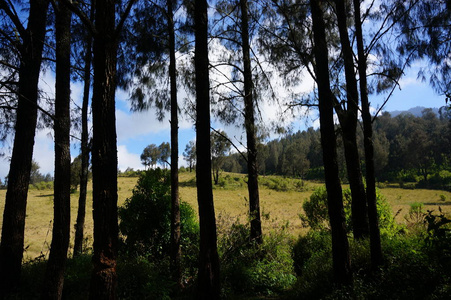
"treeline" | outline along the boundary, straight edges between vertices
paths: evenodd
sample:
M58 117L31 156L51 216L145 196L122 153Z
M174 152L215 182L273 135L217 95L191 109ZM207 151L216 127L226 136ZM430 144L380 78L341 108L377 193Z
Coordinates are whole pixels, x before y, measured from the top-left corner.
M423 110L421 116L415 116L410 113L403 113L393 117L389 112L385 112L375 119L374 124L375 174L379 182L397 182L406 187L413 187L411 183L418 183L421 187L426 187L450 189L451 179L451 112L442 106L438 115L429 108ZM272 140L265 144L260 143L258 148L259 166L259 174L264 175L275 174L313 180L324 180L324 176L320 138L320 130L311 127L306 130L288 134L281 138ZM247 165L242 155L235 153L226 158L222 169L228 172L247 173ZM347 180L346 166L341 135L341 128L337 125L338 147L338 160L340 172L340 176L343 181ZM363 134L360 129L357 137L359 149L362 158L364 153ZM365 163L362 159L362 166L365 170Z

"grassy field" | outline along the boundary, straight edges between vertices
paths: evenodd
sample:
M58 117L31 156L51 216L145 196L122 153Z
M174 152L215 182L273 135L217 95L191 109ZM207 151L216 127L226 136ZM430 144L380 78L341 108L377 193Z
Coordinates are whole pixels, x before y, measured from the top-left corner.
M302 225L299 215L302 211L302 202L309 197L315 187L322 184L311 182L305 182L301 187L292 189L289 185L297 182L286 179L284 183L288 185L287 190L278 191L268 187L272 179L279 180L273 176L261 177L267 184L261 184L260 193L263 222L263 229L266 231L284 226L294 235L299 235L307 230ZM41 255L47 255L51 238L53 206L53 197L52 190L44 190L30 189L28 201L25 240L25 259L29 260ZM423 203L425 210L438 210L438 205L447 213L451 213L451 192L419 189L412 190L389 187L380 190L392 206L394 213L398 212L396 219L400 223L405 222L404 216L408 214L410 205L414 203ZM226 226L237 219L246 222L247 204L247 188L243 181L235 178L245 176L233 174L228 176L229 182L225 187L215 187L214 194L215 208L219 226ZM197 210L196 190L194 180L194 173L180 173L180 193L182 200L188 202ZM133 188L138 178L119 177L118 205L122 205L127 197L131 196ZM92 197L91 186L89 186L86 220L86 237L91 241L93 227L92 216L90 212ZM78 200L78 193L74 193L71 198L72 224L75 222ZM0 190L0 227L3 219L3 210L6 190ZM224 178L229 174L222 174ZM72 225L72 236L74 232Z

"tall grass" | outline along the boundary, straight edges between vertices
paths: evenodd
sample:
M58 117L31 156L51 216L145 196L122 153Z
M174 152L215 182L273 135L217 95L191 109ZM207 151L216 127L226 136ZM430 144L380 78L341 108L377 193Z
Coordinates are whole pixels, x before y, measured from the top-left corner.
M422 298L445 299L451 295L451 261L449 231L440 226L440 205L444 217L451 211L451 193L445 191L418 189L412 190L389 187L380 189L390 205L398 223L404 224L406 230L391 236L383 235L385 263L377 273L371 270L369 264L369 246L367 242L350 242L355 278L353 287L337 289L332 282L330 238L328 234L309 232L303 225L299 215L303 213L302 206L305 199L309 198L318 183L274 176L260 177L260 192L265 242L262 248L255 247L247 240L248 224L248 208L246 176L238 174L224 173L219 185L215 186L214 193L222 268L223 296L233 298L276 297L283 293L289 298L320 299L418 299ZM53 190L32 188L29 192L25 239L26 257L22 287L15 299L33 299L39 297L40 285L51 235L51 224L53 208ZM118 263L119 281L119 294L121 299L170 299L172 289L167 260L158 264L141 257L121 257ZM91 269L89 253L69 260L65 286L65 299L86 298ZM182 172L180 176L180 192L182 200L188 202L197 211L196 189L194 173ZM132 191L137 181L137 177L119 177L119 206L132 195ZM92 243L92 218L89 212L92 201L92 193L88 192L88 210L86 224L86 248ZM77 208L78 192L71 195L72 224L74 222ZM189 287L195 287L196 269L191 267L185 274L189 280ZM4 207L5 190L0 190L0 210ZM418 224L418 229L413 230L411 224ZM0 213L0 227L3 220Z

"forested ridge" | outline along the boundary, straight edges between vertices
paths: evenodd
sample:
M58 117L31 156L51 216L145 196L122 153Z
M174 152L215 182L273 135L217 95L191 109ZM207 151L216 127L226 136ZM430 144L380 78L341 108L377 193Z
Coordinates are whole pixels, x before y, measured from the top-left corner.
M34 0L26 1L0 0L0 143L10 165L5 183L0 248L0 299L243 299L247 298L326 299L449 299L451 295L451 218L449 214L451 167L451 64L451 1L442 0L305 0L285 1L263 0L120 0ZM151 139L141 156L145 171L121 173L118 162L118 132L139 132L142 128L117 128L121 105L134 113L155 110L155 120L170 122L170 140L157 147ZM404 114L393 116L383 110L414 65L419 80L426 82L444 100L437 114L428 108L419 116ZM35 228L26 225L50 203L53 207L39 257L24 261L28 247L26 238ZM54 175L42 176L33 157L40 130L46 130L53 143ZM183 152L191 173L179 167L179 128L184 122L195 128L195 140L189 143ZM318 113L319 128L289 133L290 122L300 122L312 109ZM216 206L215 197L227 190L226 199L245 208L226 217ZM410 210L399 220L404 188L418 189L418 197L402 204ZM287 202L287 197L296 197L285 210L298 211L296 219L287 220L277 205ZM119 187L119 175L133 176L134 187ZM243 138L232 137L219 126L238 128ZM300 236L294 236L290 222L304 225ZM382 193L395 188L398 196L388 201ZM120 89L128 95L127 103L117 104ZM278 140L266 141L268 136L285 132ZM82 83L83 93L75 93L74 83ZM419 196L422 189L436 189L426 192L428 199ZM73 152L78 148L82 151L72 163ZM55 80L54 88L48 86L45 79ZM232 146L238 154L228 155ZM223 177L222 170L233 172Z
M444 106L436 113L431 109L423 108L420 116L416 116L409 112L399 113L393 118L389 112L384 112L374 120L374 140L376 168L375 173L378 182L403 183L418 183L418 187L429 187L449 190L451 181L450 166L451 152L450 115ZM263 144L259 144L259 171L261 175L279 175L295 177L311 180L324 180L323 165L321 157L320 136L319 130L311 127L306 130L287 134L280 138ZM246 167L244 160L240 154L233 154L224 158L222 169L227 172L246 173ZM339 153L340 176L342 180L346 181L346 166L343 155L343 149L339 145L338 149ZM359 130L357 138L359 142L359 153L363 154L364 150L363 141L363 133ZM341 128L337 126L336 131L339 140Z

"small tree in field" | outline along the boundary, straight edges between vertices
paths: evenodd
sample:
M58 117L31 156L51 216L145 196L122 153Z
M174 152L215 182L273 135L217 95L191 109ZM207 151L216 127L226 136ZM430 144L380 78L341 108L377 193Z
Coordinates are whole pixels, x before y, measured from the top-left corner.
M154 144L151 144L144 148L144 149L140 157L142 164L147 168L155 166L157 162L160 152L159 148Z
M218 132L213 131L210 135L211 143L211 154L212 164L213 178L216 185L218 184L219 178L219 172L222 167L231 148L231 144L227 137L226 133L222 131Z
M194 167L196 163L196 150L195 143L194 141L190 141L186 146L184 151L183 154L183 155L189 166L189 167L190 173Z

